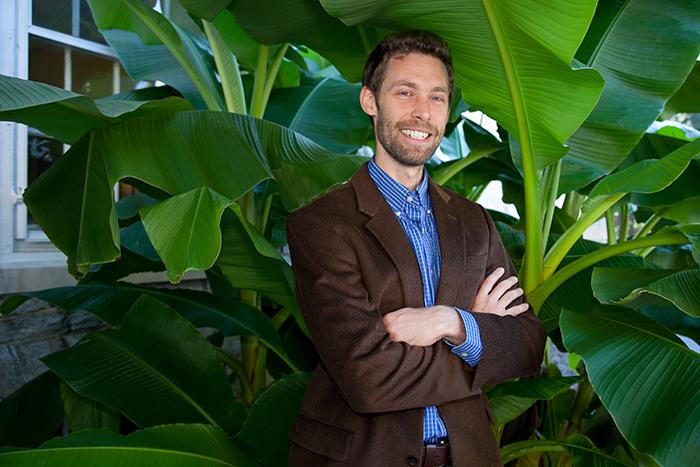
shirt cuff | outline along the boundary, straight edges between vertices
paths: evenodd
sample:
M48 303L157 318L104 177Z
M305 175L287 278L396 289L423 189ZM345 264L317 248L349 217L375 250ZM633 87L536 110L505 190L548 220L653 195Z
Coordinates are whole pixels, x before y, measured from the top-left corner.
M471 313L456 307L455 309L461 317L464 324L466 334L466 338L464 342L458 345L453 344L445 339L442 340L451 347L451 352L459 357L472 367L477 366L480 360L482 353L482 347L479 328L476 320Z

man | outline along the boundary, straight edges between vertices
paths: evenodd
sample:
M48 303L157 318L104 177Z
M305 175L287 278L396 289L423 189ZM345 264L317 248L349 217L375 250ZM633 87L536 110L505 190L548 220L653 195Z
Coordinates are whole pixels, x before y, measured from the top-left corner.
M373 120L376 137L376 154L348 182L288 216L287 230L298 299L311 336L321 357L309 385L298 419L290 434L290 466L389 466L412 465L501 466L498 447L490 429L490 409L481 387L537 372L542 356L546 334L516 286L515 272L490 217L483 208L433 183L423 167L440 143L448 117L453 78L449 48L439 37L423 31L408 31L386 37L370 55L365 67L359 104Z

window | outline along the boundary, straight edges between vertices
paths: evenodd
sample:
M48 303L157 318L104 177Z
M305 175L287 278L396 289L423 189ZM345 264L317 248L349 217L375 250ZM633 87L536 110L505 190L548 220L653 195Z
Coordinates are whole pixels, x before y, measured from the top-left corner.
M3 13L0 17L0 73L46 83L98 98L140 87L149 84L134 82L121 67L115 54L98 31L86 0L3 0ZM21 286L8 286L7 268L24 267L30 263L37 268L53 265L65 271L65 258L48 240L24 205L21 197L22 191L66 152L67 146L36 129L8 122L0 122L0 295ZM170 4L169 0L143 0L168 15ZM115 187L115 197L129 193L128 187ZM41 281L24 289L35 289L43 287Z

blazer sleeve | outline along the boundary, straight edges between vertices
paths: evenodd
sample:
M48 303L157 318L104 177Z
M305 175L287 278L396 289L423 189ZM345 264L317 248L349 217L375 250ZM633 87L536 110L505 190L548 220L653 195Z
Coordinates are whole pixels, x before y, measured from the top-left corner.
M366 413L396 411L441 404L480 393L482 388L474 383L474 370L450 352L450 348L439 341L432 345L424 347L394 342L389 338L378 309L371 302L361 274L361 268L352 243L332 226L315 216L298 211L289 215L287 222L287 234L295 280L297 298L312 339L319 353L321 362L342 397L353 410Z
M530 306L527 311L516 316L501 316L493 314L476 312L472 313L477 322L481 336L482 354L475 371L473 384L480 387L486 384L493 385L513 378L531 375L539 370L543 355L546 338L546 331L535 315ZM489 231L489 248L486 271L487 275L499 266L505 269L504 279L517 273L503 245L494 223L487 211L479 206L485 218ZM510 305L515 306L526 302L526 296L522 295Z

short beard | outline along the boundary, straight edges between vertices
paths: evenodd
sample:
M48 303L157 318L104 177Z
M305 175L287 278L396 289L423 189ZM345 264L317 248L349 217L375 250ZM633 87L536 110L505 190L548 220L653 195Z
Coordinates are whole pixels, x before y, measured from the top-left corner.
M441 135L438 134L435 128L431 127L429 131L435 140L434 144L423 149L413 148L403 145L399 139L399 136L392 132L392 129L399 133L401 127L409 126L399 121L393 129L391 123L384 118L378 106L377 111L375 130L378 141L389 155L396 161L401 164L407 166L415 167L424 165L432 156L435 152L441 141Z

